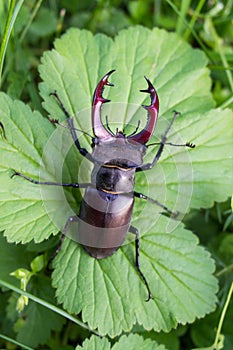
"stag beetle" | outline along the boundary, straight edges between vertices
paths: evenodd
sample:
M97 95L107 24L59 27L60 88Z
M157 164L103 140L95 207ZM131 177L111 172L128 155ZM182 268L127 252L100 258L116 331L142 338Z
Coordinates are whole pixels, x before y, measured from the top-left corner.
M139 91L150 94L151 104L143 107L148 111L148 119L145 128L128 136L123 132L117 130L115 135L109 128L105 128L101 120L101 109L103 104L111 101L103 97L104 86L114 86L108 81L109 76L116 70L112 70L102 78L97 86L93 97L92 110L92 127L94 136L92 140L93 153L89 153L86 149L81 147L72 120L56 91L52 93L56 98L67 118L68 125L74 142L80 154L94 164L91 176L91 183L82 184L74 183L43 182L32 179L21 173L15 171L12 176L20 176L34 184L51 185L79 188L87 188L82 200L79 214L68 218L63 231L62 242L67 233L72 222L77 221L79 226L77 240L92 257L100 259L110 256L122 245L128 232L135 234L136 267L147 289L148 295L147 301L153 297L147 281L140 268L139 251L139 231L131 225L131 220L135 197L147 200L158 205L169 214L174 215L167 207L155 200L141 193L134 191L135 172L149 170L157 163L162 153L169 132L178 114L176 111L168 127L162 138L156 155L151 163L143 164L143 158L147 148L146 144L150 138L154 130L158 116L159 106L158 94L149 79L145 77L148 85L147 89ZM193 144L188 143L178 146L187 146L193 148Z

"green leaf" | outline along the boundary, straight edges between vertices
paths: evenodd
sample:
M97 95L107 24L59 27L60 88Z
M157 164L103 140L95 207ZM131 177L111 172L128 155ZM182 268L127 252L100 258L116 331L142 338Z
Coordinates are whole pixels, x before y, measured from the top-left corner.
M171 234L166 232L167 218L161 216L155 225L151 228L150 233L141 238L141 268L146 276L154 297L151 301L145 302L148 293L136 270L134 262L134 248L132 243L124 246L112 256L106 259L96 260L89 256L73 241L66 239L59 254L54 261L53 283L57 290L58 301L63 304L66 309L75 313L82 312L83 321L88 323L91 329L97 328L101 334L108 334L113 337L132 328L135 322L143 325L146 330L168 331L179 323L193 322L196 317L202 317L214 308L216 300L215 294L217 290L216 280L212 275L214 268L214 264L209 255L203 248L197 245L198 241L196 237L180 225Z
M91 133L91 103L94 90L101 77L113 68L118 69L111 78L116 87L105 89L104 96L113 100L111 104L105 105L102 116L109 115L109 126L114 130L130 124L125 130L133 132L140 118L142 127L146 122L146 113L139 105L149 103L148 96L137 91L146 87L143 75L147 75L158 90L161 108L159 120L151 142L158 142L165 131L174 109L183 113L177 119L169 135L169 142L182 143L189 141L196 143L197 147L190 150L180 147L166 146L159 163L149 171L136 176L136 189L162 202L174 211L187 212L190 206L196 208L209 206L215 201L225 200L232 190L230 157L232 149L232 111L211 109L214 105L210 90L211 83L206 58L200 50L194 50L175 35L158 29L150 30L140 27L134 27L123 31L113 40L103 35L93 36L90 32L73 29L55 42L55 50L44 54L40 71L43 82L39 85L44 102L44 106L52 117L63 121L65 117L54 97L49 94L56 90L69 114L75 118L75 126ZM140 279L134 265L134 244L125 245L111 257L98 261L90 257L75 242L66 240L54 263L55 269L53 277L58 299L72 313L82 312L83 320L103 334L114 336L124 331L129 331L136 322L142 325L147 330L151 329L168 331L179 323L193 322L215 308L217 284L213 276L214 266L209 254L199 247L197 239L176 221L160 216L160 208L148 202L136 199L132 224L138 228L141 236L141 267L152 289L154 300L144 303L147 296L144 284ZM1 121L4 127L6 139L2 139L0 206L1 212L1 226L9 240L26 242L32 240L39 242L63 228L68 217L77 213L81 197L78 191L49 186L38 186L18 177L11 179L9 169L20 171L28 176L45 181L82 182L90 181L91 166L76 150L68 130L60 127L54 130L47 120L19 102L14 102L2 94L0 103ZM81 134L80 143L91 151L89 136ZM157 150L156 146L149 148L145 161L151 161ZM135 239L130 234L125 243Z
M109 350L111 349L111 345L107 338L101 338L94 336L93 336L89 339L87 339L84 341L82 346L78 346L74 349L77 350L82 350L80 349L89 350Z
M19 296L12 293L8 301L7 312L7 318L17 323L21 322L19 329L17 329L17 340L23 343L34 347L41 343L45 343L51 336L51 331L59 331L65 321L63 317L59 315L39 304L29 300L28 308L26 306L20 316L16 311L16 304ZM26 246L11 244L7 243L2 234L0 237L0 274L1 278L19 287L19 282L14 277L10 276L10 273L20 266L21 267L29 268L33 254L26 251ZM27 291L51 303L55 304L54 295L54 291L51 286L49 278L39 275L31 278L30 283L27 287Z
M51 337L51 333L54 331L60 331L65 321L64 318L50 310L32 301L29 301L29 304L23 315L24 320L25 318L24 324L20 328L17 335L17 340L34 348L40 344L45 344ZM43 277L36 277L33 281L33 286L30 291L33 294L41 298L50 302L55 303L54 296L54 292L50 285L50 279Z
M44 257L45 256L41 255L33 259L33 260L30 265L31 268L33 273L35 273L41 271L44 267L45 266Z
M9 274L20 268L28 270L30 267L30 263L33 258L33 254L31 252L27 252L25 246L21 245L12 244L8 244L2 233L0 235L0 274L1 278L8 282L13 284L19 286L19 281L14 277Z
M125 349L130 350L138 349L143 350L166 350L166 348L162 345L158 345L157 342L148 339L144 341L143 337L136 335L132 334L128 336L123 335L125 336L120 337L119 341L112 346L110 342L105 338L99 338L95 336L93 336L89 339L85 340L82 346L78 346L74 349L77 350L82 350L80 349L87 350L111 350L109 349L116 350L121 350Z
M230 156L233 144L231 131L232 123L232 112L228 110L209 110L214 105L210 92L210 84L209 73L205 66L207 62L203 53L198 50L194 50L173 34L169 34L164 31L156 29L152 31L139 27L135 27L120 32L114 41L102 35L93 36L87 31L71 30L55 43L56 50L45 54L42 60L43 64L39 69L44 82L39 86L45 102L44 106L53 117L64 119L64 114L60 109L55 100L48 97L51 91L56 90L69 113L76 118L78 127L91 133L91 113L90 109L93 92L99 79L111 69L116 68L116 72L110 79L115 85L114 89L105 88L105 96L112 99L111 106L105 108L102 116L109 115L110 124L122 129L128 123L135 125L140 117L142 126L147 114L140 110L139 105L147 103L145 95L137 91L146 85L142 75L147 74L158 90L160 101L160 116L155 133L157 140L166 129L166 119L171 119L174 109L182 113L181 117L177 118L175 125L169 136L169 141L184 143L190 140L198 146L193 150L168 146L163 155L163 159L157 167L146 173L147 180L149 184L150 193L158 198L166 198L168 206L172 207L176 201L180 212L186 212L190 206L195 208L212 206L214 201L224 201L232 191L232 178ZM146 160L151 160L152 156L148 156ZM151 153L155 154L156 148ZM145 181L143 187L145 192Z
M213 107L213 101L209 90L211 83L208 71L205 66L207 61L203 53L198 50L194 50L185 43L174 34L169 34L162 30L155 29L151 31L141 27L134 27L126 30L122 30L114 41L101 34L94 36L89 32L72 29L60 39L55 40L56 51L48 52L43 57L40 72L44 81L40 86L42 95L46 102L45 106L49 113L54 114L54 109L58 113L57 117L63 115L52 99L47 94L56 89L71 116L85 108L89 108L94 90L99 79L113 68L117 70L112 80L115 84L115 89L106 89L106 96L114 94L113 102L141 105L147 99L146 95L138 92L146 84L142 75L148 75L158 90L160 101L160 114L171 117L171 111L175 109L186 115L203 112ZM125 115L118 114L117 119L118 127L124 121ZM84 127L88 125L85 120L78 120L78 124ZM88 120L89 128L92 121Z
M157 342L153 341L149 339L144 340L143 337L142 337L138 335L132 334L128 336L123 336L120 338L118 343L114 344L115 345L111 348L114 350L122 350L124 349L133 350L137 348L139 348L143 350L166 350L164 346L162 345L158 345Z
M194 344L196 348L205 347L209 347L214 350L214 340L216 336L216 330L219 323L220 318L222 309L222 304L217 310L206 317L202 320L196 322L192 325L191 330L191 337ZM227 311L226 316L224 320L222 329L221 334L224 338L224 350L231 350L233 341L232 319L232 315L233 309L232 303L231 302Z
M18 178L10 178L15 170L25 172L32 177L38 177L39 170L44 147L53 129L51 124L37 112L32 112L29 107L18 101L13 101L2 92L0 95L0 107L1 121L4 128L4 137L0 139L1 150L0 171L1 184L0 195L1 221L1 229L6 229L5 233L11 242L27 242L33 239L38 242L46 238L52 233L57 232L52 222L51 223L42 204L40 190L40 186L34 186L33 191L26 181L18 181Z

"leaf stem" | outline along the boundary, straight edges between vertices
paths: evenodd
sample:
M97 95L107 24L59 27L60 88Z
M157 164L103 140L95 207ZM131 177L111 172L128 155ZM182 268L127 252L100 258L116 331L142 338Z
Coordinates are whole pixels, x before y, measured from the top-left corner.
M33 348L27 346L9 337L2 334L0 334L0 338L1 338L7 341L12 343L13 344L14 344L23 349L29 350L33 350Z
M233 270L233 264L232 264L230 265L229 265L224 268L217 273L216 272L216 277L218 277L218 278L222 275L229 272L232 268Z
M38 0L30 16L30 18L28 22L20 36L19 42L22 43L23 40L27 32L37 13L38 12L41 5L43 1L44 0Z
M186 27L184 22L183 20L185 17L191 2L190 0L183 0L181 1L180 12L181 16L179 16L176 27L176 33L181 36L182 35L185 28Z
M228 107L229 106L233 103L233 96L229 96L231 97L229 98L225 101L218 107L221 107L223 109Z
M192 17L189 23L189 25L190 27L186 29L185 33L184 34L184 38L187 42L188 41L190 34L194 27L196 21L201 11L201 10L205 3L205 0L200 0L198 3L197 7L196 8L193 13Z
M219 349L218 345L221 340L222 340L221 331L224 319L225 319L226 312L231 299L231 298L233 291L233 283L232 283L229 291L228 294L224 307L222 311L222 313L219 322L216 334L215 340L213 345L213 349Z

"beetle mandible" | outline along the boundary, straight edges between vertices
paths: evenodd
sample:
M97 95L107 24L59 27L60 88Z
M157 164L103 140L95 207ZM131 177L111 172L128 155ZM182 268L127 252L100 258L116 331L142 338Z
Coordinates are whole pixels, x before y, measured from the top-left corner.
M109 128L105 128L101 120L101 109L103 104L110 101L103 97L104 86L114 86L108 81L109 77L115 70L111 70L99 82L94 93L92 107L92 126L94 136L92 140L93 153L89 153L86 149L81 146L72 120L56 91L51 94L55 96L67 118L68 125L74 142L80 154L88 159L94 165L91 176L91 183L82 184L73 183L40 182L14 170L13 176L20 176L35 184L50 185L79 188L86 188L81 204L79 214L68 218L64 228L60 246L69 229L71 223L75 221L79 223L78 236L78 241L93 258L101 259L110 256L122 245L128 232L135 234L135 265L147 289L148 296L147 301L152 299L152 293L146 278L140 268L139 243L139 231L131 225L131 220L135 197L147 200L158 205L169 214L174 215L167 207L155 200L141 193L134 191L135 172L150 170L158 161L166 144L167 136L178 114L176 111L171 121L159 144L158 150L152 162L143 164L143 158L147 149L146 145L154 131L159 111L159 101L157 93L149 79L145 77L148 85L147 89L139 91L150 94L151 104L147 106L143 105L148 113L147 123L144 129L139 132L135 132L128 136L122 131L117 130L115 134ZM179 146L185 146L193 148L193 144L187 143Z

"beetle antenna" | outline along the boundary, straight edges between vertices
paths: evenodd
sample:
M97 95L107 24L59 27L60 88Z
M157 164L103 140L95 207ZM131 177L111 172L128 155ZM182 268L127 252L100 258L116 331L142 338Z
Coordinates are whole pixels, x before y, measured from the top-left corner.
M106 120L106 127L109 132L114 136L115 136L114 132L112 131L109 125L109 122L107 114L105 118Z
M177 147L182 147L195 148L196 146L195 144L190 142L186 142L185 144L175 144L171 142L167 142L163 144ZM146 146L148 147L156 145L160 145L162 143L160 142L156 142L152 143Z
M139 128L141 122L139 119L138 122L136 129L129 135L126 137L130 137L136 134Z
M54 96L57 101L59 104L62 110L68 119L70 119L71 118L63 103L58 94L56 90L55 91L50 93L49 95L52 96ZM72 130L80 131L88 136L92 139L93 139L93 136L86 132L80 129L76 128L72 128L69 126L67 126L59 122L58 119L49 118L49 119L52 124L56 124L69 129Z
M70 127L66 125L61 123L58 119L48 118L49 120L52 124L56 124L65 128L70 129L77 131L79 131L86 135L92 139L94 139L94 137L90 134L87 132L77 128L70 128Z

